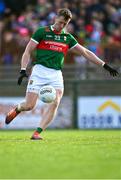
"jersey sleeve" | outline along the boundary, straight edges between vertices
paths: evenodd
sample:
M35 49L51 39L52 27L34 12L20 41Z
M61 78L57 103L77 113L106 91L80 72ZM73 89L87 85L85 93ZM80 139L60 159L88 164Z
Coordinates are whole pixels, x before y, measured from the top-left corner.
M36 32L35 30L35 32L32 36L31 39L38 44L43 38L44 33L44 29L45 28L41 27L39 29L38 28Z
M70 49L74 47L74 46L78 44L78 41L70 34L69 33L70 37L70 41L69 46Z

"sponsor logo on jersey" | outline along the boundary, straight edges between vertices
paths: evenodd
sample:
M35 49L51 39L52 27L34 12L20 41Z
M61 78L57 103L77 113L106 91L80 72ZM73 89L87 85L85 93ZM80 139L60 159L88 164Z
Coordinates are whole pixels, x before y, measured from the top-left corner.
M48 50L56 51L64 53L65 56L69 47L68 44L63 43L54 41L46 41L44 40L42 41L38 44L37 49L41 49Z

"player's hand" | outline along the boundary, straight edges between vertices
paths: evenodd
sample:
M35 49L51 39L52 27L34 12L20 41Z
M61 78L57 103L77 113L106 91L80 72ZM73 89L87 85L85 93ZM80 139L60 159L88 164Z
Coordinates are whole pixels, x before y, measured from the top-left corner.
M105 68L103 69L107 69L105 70L109 71L110 75L113 76L117 76L119 74L117 70L114 69L105 63L103 67Z
M20 76L19 76L17 84L20 85L21 85L23 78L27 77L26 78L28 77L26 73L26 70L21 70L20 72Z

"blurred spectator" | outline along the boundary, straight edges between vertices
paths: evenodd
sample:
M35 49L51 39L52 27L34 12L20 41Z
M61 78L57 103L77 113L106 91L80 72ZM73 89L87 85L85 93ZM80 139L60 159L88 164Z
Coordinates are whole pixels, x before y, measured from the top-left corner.
M0 0L0 19L4 13L4 12L6 8L5 4L3 0Z
M1 51L1 63L7 65L9 65L15 63L15 62L17 58L16 59L18 52L18 45L13 36L12 32L8 31L6 31L3 33L3 37L1 43L2 44Z
M69 0L59 0L55 1L47 0L26 0L22 1L14 0L0 0L0 37L2 37L0 41L0 61L4 64L18 63L20 61L21 55L23 51L33 32L40 26L45 26L53 23L53 21L59 8L69 8L72 12L73 18L70 24L68 25L67 30L72 34L78 39L79 43L85 46L95 53L95 54L99 56L103 56L107 58L107 54L111 54L110 47L115 48L113 47L118 47L120 50L121 44L121 0L75 0L70 2ZM76 60L78 56L70 55L67 58L66 63L71 62L69 63L74 63L74 56ZM14 48L10 47L14 44ZM118 60L121 60L120 56Z

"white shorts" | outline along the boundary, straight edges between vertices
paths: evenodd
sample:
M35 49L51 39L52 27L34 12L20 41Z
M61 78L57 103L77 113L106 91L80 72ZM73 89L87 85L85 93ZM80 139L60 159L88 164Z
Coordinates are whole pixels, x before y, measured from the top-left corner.
M56 89L62 89L64 88L63 79L62 73L61 70L57 70L45 67L46 66L38 65L38 64L33 67L32 73L29 79L27 87L27 92L33 92L38 94L41 87L45 85L51 85Z

